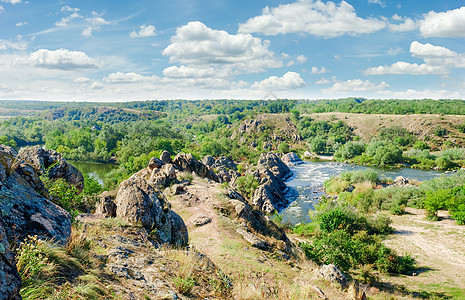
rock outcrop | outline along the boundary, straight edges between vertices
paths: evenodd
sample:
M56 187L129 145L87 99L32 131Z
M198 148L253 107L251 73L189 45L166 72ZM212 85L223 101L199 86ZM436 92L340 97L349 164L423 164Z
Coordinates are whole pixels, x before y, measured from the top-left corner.
M291 171L275 153L262 153L258 161L257 170L253 174L260 184L258 188L256 189L252 198L252 203L264 212L271 213L280 209L285 206L287 202L284 196L287 191L287 187L283 181L291 175Z
M19 293L21 281L20 277L17 270L13 253L10 250L10 248L5 231L1 215L0 213L0 300L14 300L21 299Z
M324 265L315 271L316 278L320 278L330 282L333 282L339 284L342 289L346 288L348 284L348 281L344 274L334 265L332 264L328 264L330 265Z
M214 181L219 182L218 176L214 173L212 169L208 168L207 166L200 162L189 153L180 153L173 159L173 163L179 170L189 172L193 172L199 176L203 178L207 178Z
M172 163L171 156L171 155L168 151L164 150L161 154L159 159L165 164L169 164Z
M71 217L69 213L46 198L42 189L38 171L27 163L19 163L22 161L32 161L38 157L34 156L30 158L23 153L21 158L15 155L15 151L3 145L0 150L0 180L1 184L0 195L0 209L8 238L21 240L30 235L36 235L40 238L44 238L53 239L59 243L66 243L71 231Z
M169 243L179 246L183 246L187 245L188 239L187 229L181 217L171 210L170 205L164 196L153 183L141 177L137 173L121 183L118 193L115 199L116 211L116 216L121 218L133 224L142 226L149 231L151 231L156 240L161 244Z
M22 160L36 168L42 174L44 174L45 170L48 170L48 175L50 179L55 179L62 178L74 186L80 191L82 191L84 186L84 179L82 173L77 168L66 162L64 158L57 152L53 150L47 150L38 146L24 148L18 155L18 159Z
M282 156L281 160L288 166L293 166L297 165L302 164L304 163L297 154L291 152Z

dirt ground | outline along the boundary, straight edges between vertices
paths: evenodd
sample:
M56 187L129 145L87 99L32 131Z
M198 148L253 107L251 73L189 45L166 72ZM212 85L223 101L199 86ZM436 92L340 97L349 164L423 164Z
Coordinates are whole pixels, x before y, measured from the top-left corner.
M427 221L423 210L407 208L406 214L399 216L392 216L395 232L385 240L385 244L393 248L400 254L409 254L415 258L419 267L412 276L404 276L384 278L388 281L398 285L402 285L411 291L425 291L433 294L440 298L453 299L465 299L465 226L457 225L445 211L439 211L440 221Z

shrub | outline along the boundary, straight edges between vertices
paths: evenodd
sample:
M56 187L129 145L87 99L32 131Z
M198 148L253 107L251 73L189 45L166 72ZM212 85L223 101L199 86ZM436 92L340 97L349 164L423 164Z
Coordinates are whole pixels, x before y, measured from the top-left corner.
M174 279L173 283L175 287L180 293L184 295L188 295L192 289L195 285L195 281L194 279L189 277L187 278L179 277L179 276Z
M351 159L362 154L365 150L365 144L361 142L349 142L344 145L337 150L334 155L336 159L345 160Z
M77 216L80 212L87 212L91 210L90 206L82 196L79 192L75 186L70 184L62 178L56 180L52 180L45 178L43 180L45 185L48 190L53 202L59 206L70 212L73 218Z
M368 156L371 156L376 164L381 166L386 165L398 163L402 162L402 150L396 145L389 141L381 140L377 140L373 139L367 147L366 152Z
M290 150L289 144L286 142L281 142L278 146L278 151L280 151L282 153L288 153Z
M235 183L239 191L247 197L252 197L255 190L259 185L259 183L255 177L251 174L246 174L248 175L242 176L237 178Z
M313 223L303 223L295 225L292 230L292 233L297 234L303 236L308 236L314 234L316 229L318 226L317 224L312 222Z
M341 176L339 176L341 180L347 181L352 184L357 183L365 182L366 181L370 182L374 184L378 183L380 181L378 173L375 170L371 169L364 169L366 170L350 171L344 172L339 175Z
M102 192L103 190L103 188L95 177L88 175L90 174L85 173L84 175L83 173L84 181L84 185L83 194L88 195L98 194Z

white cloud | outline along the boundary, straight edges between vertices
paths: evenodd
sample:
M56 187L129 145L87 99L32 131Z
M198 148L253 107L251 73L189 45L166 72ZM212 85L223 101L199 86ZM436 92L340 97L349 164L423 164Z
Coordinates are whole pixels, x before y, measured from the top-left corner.
M465 6L457 9L439 13L432 11L424 15L424 20L420 21L420 31L423 37L440 37L461 38L465 37Z
M287 61L286 66L290 67L288 66L292 66L296 64L297 63L293 60L292 60L288 62Z
M324 78L322 78L314 83L317 85L326 85L331 83L331 81L323 77Z
M163 50L163 55L170 56L170 62L178 62L187 66L205 67L214 66L217 68L233 69L239 72L246 73L257 73L262 71L267 68L276 68L282 66L282 62L276 58L274 53L268 50L269 41L264 41L249 34L242 34L232 35L224 31L216 30L209 28L201 22L191 22L186 25L181 27L176 30L176 35L171 38L171 44Z
M104 85L102 83L98 82L93 82L91 86L89 87L92 89L103 89L104 87Z
M348 80L344 82L337 82L333 84L333 86L327 89L322 89L321 91L326 94L338 93L351 92L359 92L374 91L386 89L389 85L384 81L379 84L373 83L367 80L363 81L360 79L355 79L351 80Z
M77 12L81 10L78 8L72 8L69 6L64 6L61 8L61 12Z
M403 74L418 75L436 74L443 75L449 74L451 68L465 68L465 54L460 54L441 46L436 46L428 43L424 44L415 41L411 43L410 50L413 57L424 59L424 64L411 63L399 61L389 66L381 66L370 68L363 72L367 75Z
M297 57L297 61L300 63L304 63L308 60L307 57L303 56L305 55L301 55Z
M13 4L17 4L22 3L22 0L2 0L0 1Z
M396 56L404 52L404 50L402 48L398 47L393 48L391 47L387 52L388 54L392 56Z
M33 66L38 67L50 69L69 70L80 69L97 68L101 66L101 63L95 59L89 57L86 53L79 51L73 51L66 49L51 50L45 49L40 49L30 54L30 55L27 59L21 60L16 61L17 64L29 64Z
M327 71L323 66L320 70L318 67L312 67L311 73L314 74L323 74L327 73Z
M69 22L73 20L74 19L79 18L83 18L82 16L77 13L72 13L72 14L66 17L64 17L55 23L56 26L60 27L64 27L68 26Z
M91 79L84 77L79 77L75 79L74 78L74 82L79 83L88 83L92 80Z
M301 77L299 73L293 72L288 72L281 77L272 76L259 82L255 82L252 86L252 89L271 90L287 90L292 89L301 88L306 86L305 81Z
M104 81L110 83L119 83L117 84L126 83L137 83L155 81L159 79L157 76L144 76L137 73L131 72L127 73L117 72L116 73L112 73L108 75L108 76L104 78Z
M24 41L21 36L17 36L16 41L12 41L0 39L0 51L2 50L6 50L10 49L22 51L27 49L29 42Z
M5 11L4 7L1 5L0 6L0 14Z
M292 33L308 33L313 35L327 38L341 36L345 34L351 35L372 33L380 30L386 27L386 23L382 20L373 18L364 19L357 16L353 7L343 0L339 5L330 1L324 3L320 1L306 0L300 0L296 2L272 8L267 7L262 11L262 15L250 19L245 23L239 25L239 33L250 33L257 32L269 35L274 35Z
M88 26L83 30L81 34L87 38L92 37L93 31L101 30L100 29L102 25L108 25L112 22L108 22L97 13L93 11L92 13L92 17L88 18L85 19L88 24Z
M385 5L384 1L378 0L368 0L368 3L373 4L377 4L384 8L385 7L387 6Z
M155 26L151 25L141 25L140 28L139 32L135 31L131 32L130 35L131 38L136 38L147 37L156 36L155 30L156 30Z
M195 68L183 66L178 67L176 66L171 66L163 69L163 75L168 78L194 78L217 77L224 77L228 74L222 74L218 72L218 71L211 67L207 68Z
M17 27L23 26L28 24L28 22L19 22L15 24Z
M403 23L395 24L389 23L388 26L389 30L393 32L405 32L412 31L418 28L418 23L413 20L410 18L402 18L397 15L395 15L391 18L395 21L403 21Z

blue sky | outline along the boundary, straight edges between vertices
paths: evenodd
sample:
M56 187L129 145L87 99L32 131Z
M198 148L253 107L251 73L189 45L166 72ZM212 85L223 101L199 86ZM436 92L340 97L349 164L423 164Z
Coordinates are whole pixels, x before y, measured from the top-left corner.
M113 1L102 0L96 1L0 0L0 99L115 101L158 99L260 99L271 93L280 98L311 99L351 97L416 99L465 98L465 7L463 1L401 1L379 0L317 1L308 0L286 1L201 0Z

